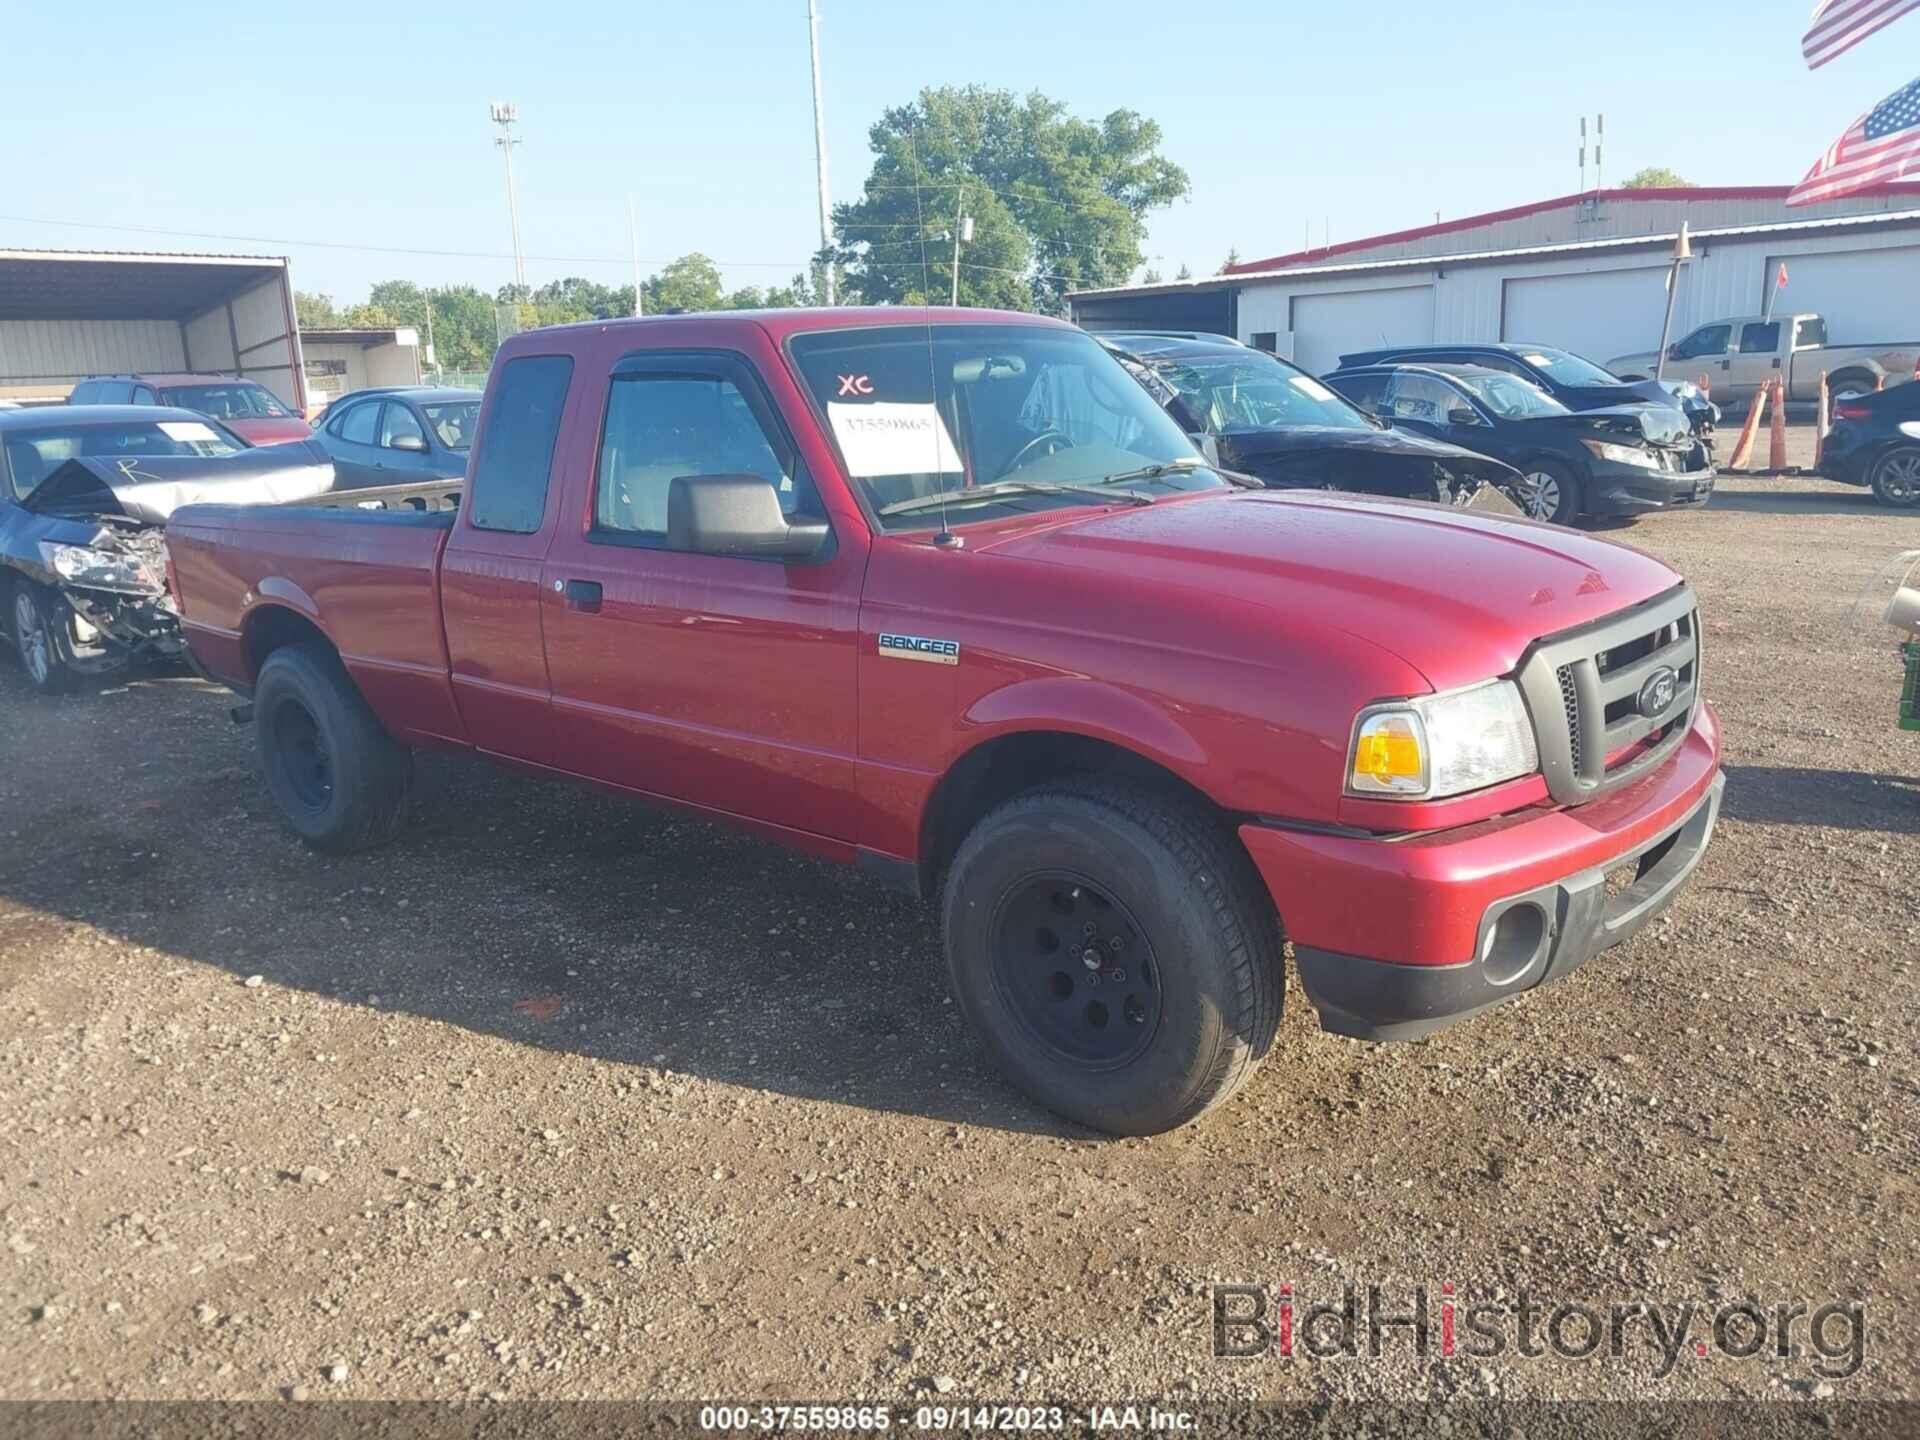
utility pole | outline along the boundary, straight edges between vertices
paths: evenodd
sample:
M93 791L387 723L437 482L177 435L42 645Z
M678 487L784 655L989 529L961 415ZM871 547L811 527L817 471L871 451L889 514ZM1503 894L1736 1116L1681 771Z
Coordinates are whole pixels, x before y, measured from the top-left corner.
M1676 238L1667 285L1666 305L1660 344L1655 367L1655 382L1663 379L1680 268L1682 264L1691 260L1692 254L1688 225L1684 220Z
M973 217L963 215L964 186L957 186L956 212L953 241L951 305L958 307L958 277L960 248L963 241L971 243L973 231Z
M427 371L431 374L438 374L437 358L433 334L433 289L429 287L424 290L426 331L427 336L425 358Z
M628 210L631 258L634 292L633 315L637 317L644 315L641 268L637 240L637 228L633 195L628 196Z
M512 148L521 142L513 135L513 127L518 121L517 105L509 102L493 102L490 106L490 118L501 130L494 143L501 148L505 159L507 193L511 222L516 284L521 292L521 300L525 299L526 281L516 194L511 161Z
M820 59L819 16L816 0L808 0L813 101L814 111L820 234L820 247L823 255L833 247L828 169ZM835 283L831 255L825 259L823 284L826 303L830 306L836 304Z

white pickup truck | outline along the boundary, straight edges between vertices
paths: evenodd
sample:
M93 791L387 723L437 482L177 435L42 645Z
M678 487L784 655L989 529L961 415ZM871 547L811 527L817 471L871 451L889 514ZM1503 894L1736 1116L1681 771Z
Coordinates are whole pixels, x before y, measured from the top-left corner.
M1789 401L1811 401L1817 398L1821 372L1827 372L1833 399L1856 396L1913 379L1920 356L1920 340L1829 345L1825 319L1817 313L1725 317L1703 324L1668 347L1665 378L1687 380L1708 376L1714 402L1747 401L1776 375L1784 376ZM1652 378L1659 357L1656 351L1618 357L1607 362L1606 368L1624 379Z

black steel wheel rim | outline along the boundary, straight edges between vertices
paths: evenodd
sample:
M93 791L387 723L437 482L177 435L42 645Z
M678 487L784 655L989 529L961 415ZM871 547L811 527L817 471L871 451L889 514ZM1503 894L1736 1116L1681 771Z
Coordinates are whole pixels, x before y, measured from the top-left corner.
M333 795L333 774L330 753L315 717L303 704L290 698L280 700L274 708L271 725L276 766L287 789L297 804L310 813L323 812Z
M1163 978L1144 931L1124 904L1107 889L1082 876L1057 871L1029 875L1008 888L997 906L989 933L993 984L1000 1000L1034 1040L1058 1058L1088 1070L1115 1070L1137 1059L1151 1043L1163 1013Z

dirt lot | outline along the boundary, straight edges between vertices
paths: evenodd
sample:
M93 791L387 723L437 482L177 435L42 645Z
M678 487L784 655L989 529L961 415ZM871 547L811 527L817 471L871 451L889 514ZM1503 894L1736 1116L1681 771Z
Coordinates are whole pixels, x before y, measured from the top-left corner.
M1710 510L1643 523L1621 536L1678 564L1703 594L1709 691L1726 722L1729 779L1723 828L1695 881L1664 922L1560 984L1418 1046L1371 1048L1321 1034L1296 987L1265 1070L1223 1113L1155 1141L1106 1141L1055 1122L999 1082L954 1016L928 914L862 879L711 827L462 761L428 760L413 828L386 852L339 862L305 852L273 820L221 694L183 677L150 677L43 703L0 661L0 1394L19 1397L1005 1397L1914 1397L1920 1288L1920 1070L1915 1069L1920 737L1895 731L1892 652L1843 631L1847 602L1891 552L1920 543L1914 520L1816 480L1729 480ZM1668 1375L1640 1329L1621 1358L1419 1356L1399 1331L1381 1357L1213 1359L1210 1284L1292 1285L1301 1306L1376 1283L1396 1313L1451 1282L1461 1302L1612 1303L1865 1302L1859 1372L1826 1379L1799 1331L1794 1356L1681 1352Z

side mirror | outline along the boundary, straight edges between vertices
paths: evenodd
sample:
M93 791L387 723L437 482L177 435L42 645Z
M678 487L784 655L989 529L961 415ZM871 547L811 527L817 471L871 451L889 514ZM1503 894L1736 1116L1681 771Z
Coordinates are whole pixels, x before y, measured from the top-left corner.
M414 453L426 453L430 447L424 437L417 435L406 434L395 437L388 446L395 450Z
M1448 423L1455 426L1476 426L1482 423L1480 416L1471 408L1462 407L1450 409L1447 413Z
M778 493L770 482L759 476L743 474L677 476L670 480L667 511L667 546L672 549L704 554L770 558L805 559L817 554L829 538L829 528L823 520L791 523L781 511Z

